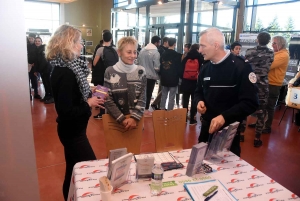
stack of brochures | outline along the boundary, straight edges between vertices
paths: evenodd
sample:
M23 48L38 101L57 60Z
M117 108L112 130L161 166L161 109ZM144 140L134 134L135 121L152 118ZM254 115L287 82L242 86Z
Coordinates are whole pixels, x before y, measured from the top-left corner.
M193 201L221 201L235 201L237 200L224 186L219 180L209 180L207 181L202 181L198 182L186 183L185 182L184 187L189 194ZM215 190L208 194L208 196L206 192L214 186L216 186Z
M140 159L149 158L153 157L154 159L154 163L157 164L161 164L164 170L165 171L174 169L183 168L183 167L182 163L171 154L172 153L167 152L163 152L161 153L157 153L145 154L135 155L135 159L137 160Z
M109 166L107 177L109 179L111 178L112 166L112 161L119 158L124 155L127 154L127 148L121 148L119 149L110 150L109 153L109 163L108 168Z
M233 140L236 134L238 126L239 126L239 122L235 122L226 127L222 130L215 133L213 135L211 142L209 143L207 152L205 156L205 159L208 160L212 158L213 157L220 157L219 153L226 151L229 151Z
M207 149L207 144L202 142L198 144L197 144L192 147L191 153L187 167L186 174L186 175L191 177L192 176L199 173L202 163L203 160Z

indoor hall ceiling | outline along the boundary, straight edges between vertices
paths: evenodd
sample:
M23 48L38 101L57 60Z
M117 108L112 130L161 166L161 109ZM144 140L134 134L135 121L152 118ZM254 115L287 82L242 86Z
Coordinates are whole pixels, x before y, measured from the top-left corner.
M59 3L70 3L76 1L78 0L31 0L34 1L48 2Z
M174 2L170 2L159 5L154 5L150 6L150 17L159 17L172 15L176 15L180 14L181 2L179 1L172 1ZM207 11L212 11L213 9L213 3L199 0L195 0L194 8L194 12ZM134 7L133 9L129 9L121 10L128 13L134 14L136 13L136 9ZM142 15L146 15L146 11L145 7L143 7L139 9L139 13ZM225 5L219 5L219 10L232 8ZM189 1L187 0L186 3L186 13L190 12L189 11Z

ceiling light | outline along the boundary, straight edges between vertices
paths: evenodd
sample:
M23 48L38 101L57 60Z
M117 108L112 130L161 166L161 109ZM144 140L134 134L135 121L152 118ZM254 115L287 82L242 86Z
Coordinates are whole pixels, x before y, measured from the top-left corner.
M163 3L161 2L163 1L159 0L158 3L159 4L161 5Z
M85 27L85 24L84 24L81 26Z

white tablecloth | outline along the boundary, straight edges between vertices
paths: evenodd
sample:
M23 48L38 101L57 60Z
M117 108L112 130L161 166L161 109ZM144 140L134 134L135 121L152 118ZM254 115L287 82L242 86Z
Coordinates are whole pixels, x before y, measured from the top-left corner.
M257 200L261 201L290 200L300 200L300 198L246 162L230 152L224 153L223 160L213 164L211 162L203 161L209 164L215 171L212 173L191 178L185 175L187 165L191 149L170 152L185 166L185 168L164 172L164 177L163 182L170 182L170 187L163 188L163 192L158 196L152 196L150 193L150 180L136 180L135 175L135 170L136 164L133 159L132 162L127 184L124 185L113 192L113 201L138 200L150 200L179 201L192 200L183 187L183 183L197 181L210 178L220 180L231 193L239 200ZM108 159L99 160L82 162L78 163L74 166L68 201L100 201L101 199L98 179L102 176L106 176L108 167Z

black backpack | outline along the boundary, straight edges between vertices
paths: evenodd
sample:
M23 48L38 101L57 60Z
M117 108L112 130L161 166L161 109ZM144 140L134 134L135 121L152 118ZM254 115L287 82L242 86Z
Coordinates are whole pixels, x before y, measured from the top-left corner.
M108 46L104 46L103 52L103 56L102 58L105 69L110 66L112 66L116 64L119 60L119 59L118 55L116 51L113 47L109 46L108 48Z

